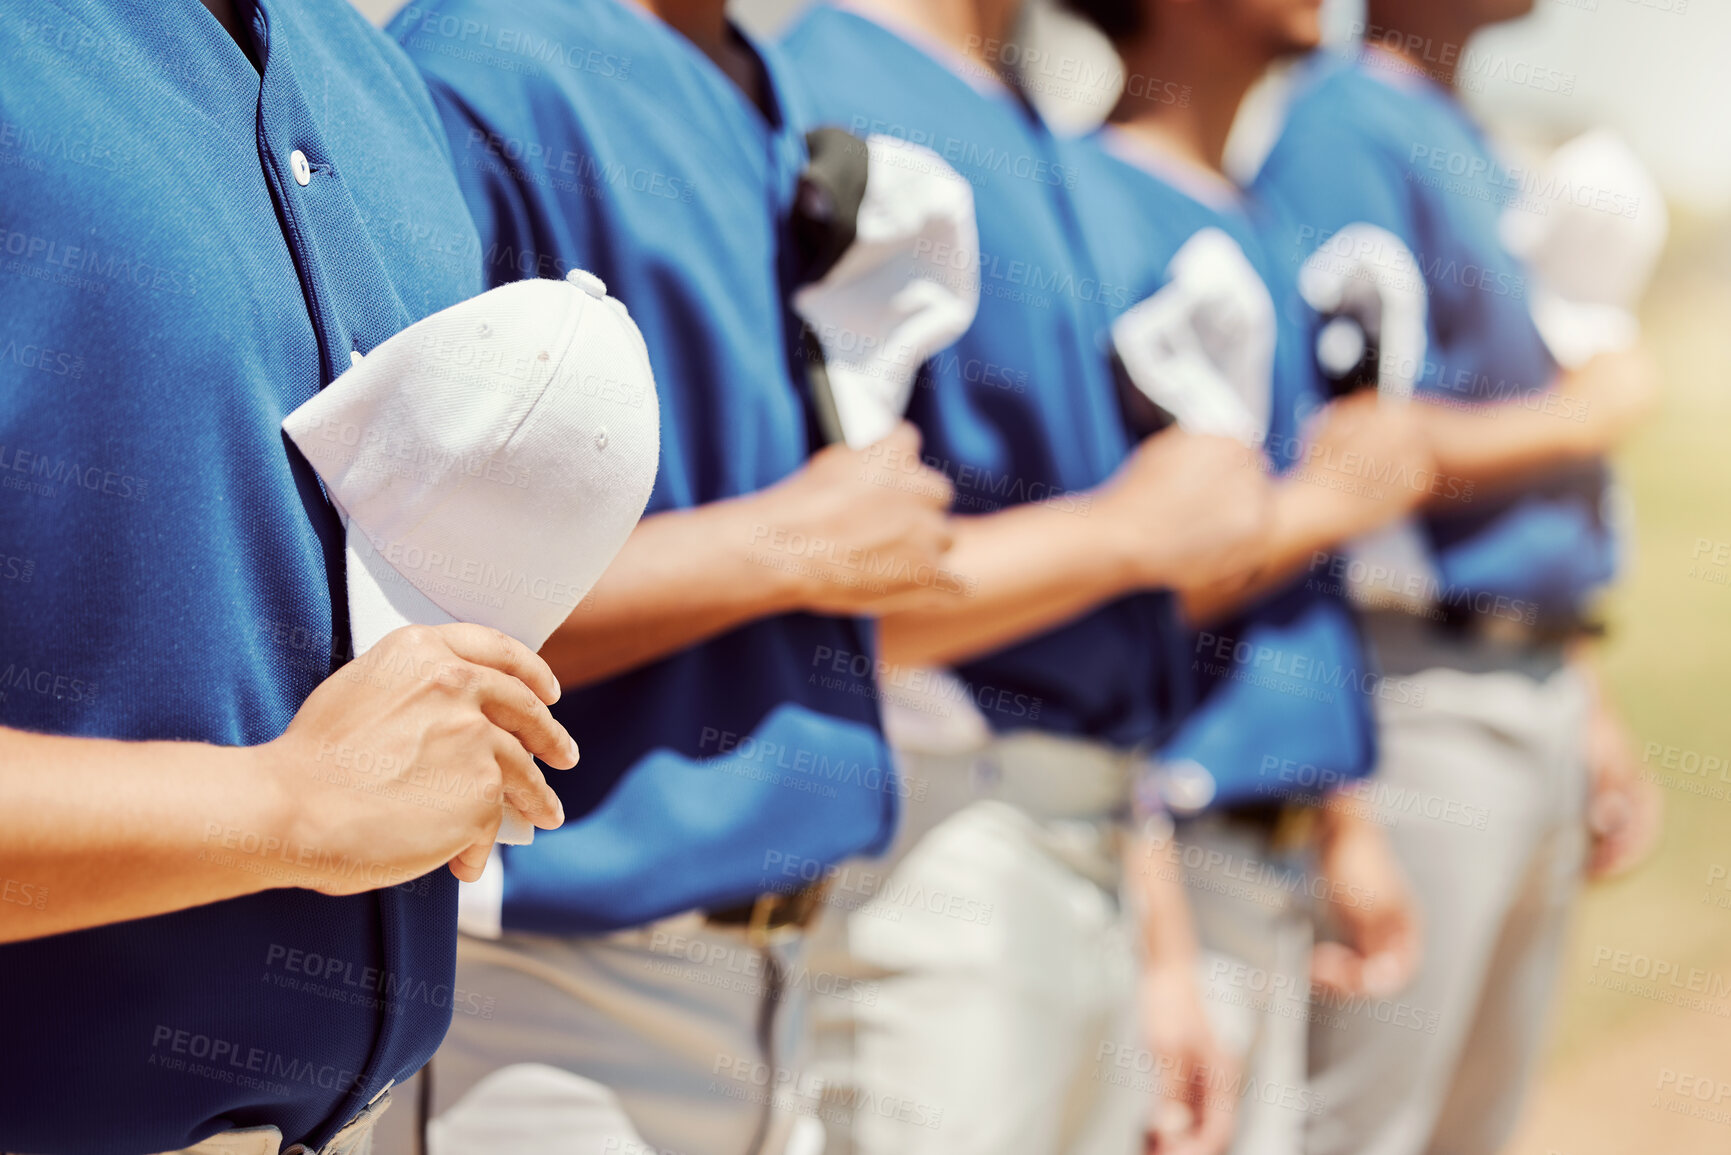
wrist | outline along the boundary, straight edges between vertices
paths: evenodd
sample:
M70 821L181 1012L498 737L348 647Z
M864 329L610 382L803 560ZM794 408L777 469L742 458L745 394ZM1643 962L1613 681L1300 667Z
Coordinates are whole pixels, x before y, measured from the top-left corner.
M1274 486L1274 515L1271 537L1287 548L1281 552L1308 552L1333 549L1343 543L1348 535L1330 490L1289 474Z
M754 592L751 617L765 617L811 609L814 602L813 579L783 545L799 519L790 515L785 483L725 503L720 513L729 519L725 538L734 544L737 558L750 577L745 586Z
M1122 502L1109 483L1092 492L1089 541L1083 555L1091 559L1089 568L1099 577L1110 597L1117 597L1172 586L1176 570L1171 551L1162 547L1163 538L1146 530L1147 525L1160 523L1159 511L1144 505Z
M241 764L224 768L227 779L238 786L235 825L244 833L257 831L260 847L269 847L289 861L299 858L302 848L322 846L314 807L309 804L305 768L299 765L284 736L258 746L230 748Z

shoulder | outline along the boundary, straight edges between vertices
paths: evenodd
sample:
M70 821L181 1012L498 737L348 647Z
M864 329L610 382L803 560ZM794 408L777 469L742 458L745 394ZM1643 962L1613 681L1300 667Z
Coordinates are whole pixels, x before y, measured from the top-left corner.
M624 0L589 0L579 3L533 0L419 0L404 7L388 24L386 31L428 79L462 91L471 100L556 89L568 92L605 91L617 99L628 98L645 71L649 84L679 56L677 36L651 16L628 8Z
M779 46L785 60L797 71L818 115L824 119L870 118L869 131L908 137L918 143L919 127L971 118L979 107L989 104L968 81L916 44L872 20L819 3L810 8L781 38Z
M1283 125L1265 163L1263 173L1279 173L1294 166L1316 165L1320 154L1336 164L1346 158L1403 164L1416 130L1426 116L1423 95L1372 75L1361 64L1346 56L1328 52L1306 62L1303 75L1294 82Z
M802 60L820 56L845 45L849 31L869 33L876 27L864 19L820 3L810 7L787 27L780 42L785 51L793 58Z

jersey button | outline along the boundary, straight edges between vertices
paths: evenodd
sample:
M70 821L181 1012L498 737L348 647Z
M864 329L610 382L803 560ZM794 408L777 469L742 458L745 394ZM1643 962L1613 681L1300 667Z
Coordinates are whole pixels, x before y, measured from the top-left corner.
M572 269L567 275L567 281L575 285L591 296L600 299L606 297L607 291L605 283L594 274L582 269Z
M311 172L309 163L304 153L297 148L291 154L290 158L292 171L298 184L304 187L310 183Z

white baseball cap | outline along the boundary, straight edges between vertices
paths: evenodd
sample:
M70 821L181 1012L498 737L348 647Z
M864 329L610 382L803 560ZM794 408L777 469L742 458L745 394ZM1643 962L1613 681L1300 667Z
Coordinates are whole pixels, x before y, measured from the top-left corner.
M1200 229L1174 254L1167 268L1168 284L1121 315L1110 329L1114 348L1132 384L1191 433L1229 437L1258 446L1266 435L1272 402L1272 378L1276 332L1276 308L1264 282L1237 242L1219 228Z
M1554 356L1565 367L1580 366L1598 352L1631 346L1640 337L1634 310L1662 254L1669 231L1668 210L1658 184L1623 138L1609 129L1593 129L1560 146L1544 163L1530 193L1509 204L1500 221L1500 236L1509 251L1527 262L1537 283L1530 297L1535 320Z
M576 269L563 281L539 279L504 285L425 318L388 339L283 421L285 430L315 469L346 524L347 583L353 651L358 657L394 629L411 624L477 623L500 629L536 651L589 591L639 521L652 489L658 458L658 403L644 342L625 308L594 275Z
M1398 236L1376 225L1359 220L1336 231L1307 258L1299 273L1298 287L1305 302L1324 317L1340 311L1353 285L1370 286L1380 303L1378 395L1398 402L1410 399L1423 372L1427 347L1428 294L1419 260Z
M979 302L979 240L971 185L932 150L881 134L867 138L868 168L853 242L822 278L795 291L794 310L810 325L822 348L837 419L847 444L858 449L890 434L904 413L922 362L960 337L973 321Z

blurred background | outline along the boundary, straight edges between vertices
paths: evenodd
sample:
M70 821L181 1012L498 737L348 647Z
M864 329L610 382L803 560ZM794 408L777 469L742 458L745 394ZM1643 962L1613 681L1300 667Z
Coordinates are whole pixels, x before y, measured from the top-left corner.
M1671 206L1670 248L1642 310L1649 340L1667 372L1667 395L1661 411L1618 458L1637 510L1627 574L1610 607L1611 632L1602 649L1602 668L1632 727L1645 771L1665 789L1668 825L1655 855L1629 877L1592 888L1582 904L1555 1003L1553 1036L1544 1071L1510 1155L1701 1155L1731 1151L1731 321L1731 17L1731 0L1537 0L1532 16L1485 33L1468 48L1479 65L1467 100L1512 153L1543 152L1591 126L1618 128L1655 173ZM1029 86L1055 123L1080 129L1101 115L1117 95L1110 85L1085 89L1048 83ZM1044 0L1034 0L1021 42L1078 55L1106 50ZM774 32L804 0L734 0L738 19L756 31ZM1347 42L1363 16L1360 3L1329 1L1325 21L1335 43ZM382 22L399 6L397 0L357 0L369 17Z

